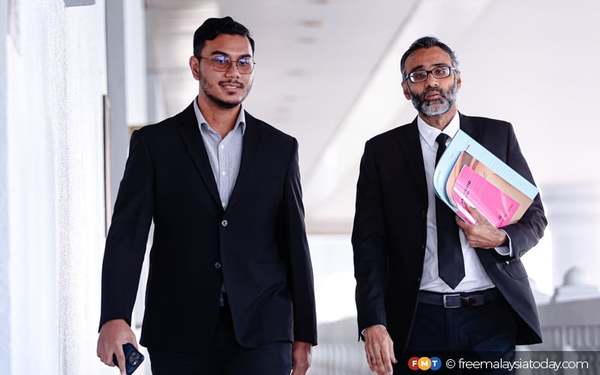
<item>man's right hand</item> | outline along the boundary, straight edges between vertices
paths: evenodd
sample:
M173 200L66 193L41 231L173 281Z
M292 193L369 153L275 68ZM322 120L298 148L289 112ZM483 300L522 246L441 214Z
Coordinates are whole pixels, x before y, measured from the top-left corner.
M130 343L137 348L137 341L135 335L124 319L114 319L106 322L102 325L99 336L97 346L97 354L101 361L107 365L113 367L113 354L116 355L121 375L125 375L125 360L122 346L126 343Z
M390 337L385 326L381 325L374 325L369 327L364 331L365 349L367 359L370 369L378 375L385 375L393 373L393 369L392 364L397 363L394 352L393 346L393 342Z

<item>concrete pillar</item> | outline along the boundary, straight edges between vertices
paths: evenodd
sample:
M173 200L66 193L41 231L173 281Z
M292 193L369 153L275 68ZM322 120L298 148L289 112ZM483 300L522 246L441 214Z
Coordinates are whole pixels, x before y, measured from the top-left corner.
M9 280L8 265L9 261L8 214L7 147L7 130L6 97L7 90L6 83L6 57L7 1L0 1L0 373L5 374L10 374L10 313Z
M124 15L124 5L122 0L106 0L106 31L107 65L107 85L110 102L110 124L111 128L110 143L110 153L111 207L114 206L120 181L123 175L128 149L127 107L126 76L125 36Z

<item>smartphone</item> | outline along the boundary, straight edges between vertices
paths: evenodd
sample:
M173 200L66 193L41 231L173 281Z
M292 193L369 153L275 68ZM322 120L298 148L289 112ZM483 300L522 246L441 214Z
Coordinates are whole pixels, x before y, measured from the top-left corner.
M127 375L131 375L140 365L143 361L144 357L131 343L127 343L123 345L123 349L125 358L125 362L126 370ZM113 355L113 363L118 367L118 362L116 356L117 355Z

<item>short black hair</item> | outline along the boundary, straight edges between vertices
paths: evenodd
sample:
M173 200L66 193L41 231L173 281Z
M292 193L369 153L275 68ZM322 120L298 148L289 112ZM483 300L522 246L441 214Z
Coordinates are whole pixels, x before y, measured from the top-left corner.
M207 40L213 40L222 34L236 35L240 35L248 38L253 53L255 49L255 42L251 37L248 29L237 21L234 20L229 16L221 18L209 18L195 31L193 41L193 55L199 56Z
M455 52L447 45L436 38L431 36L425 36L414 41L403 55L401 59L401 71L404 77L405 73L404 70L405 66L405 62L408 57L416 51L420 49L426 49L434 47L439 47L447 53L451 59L453 67L456 68L458 67L458 61L456 57Z

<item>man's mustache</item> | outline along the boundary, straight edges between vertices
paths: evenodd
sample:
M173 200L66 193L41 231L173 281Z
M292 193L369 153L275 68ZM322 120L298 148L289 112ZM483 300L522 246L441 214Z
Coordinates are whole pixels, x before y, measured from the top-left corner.
M426 89L421 96L422 100L423 99L428 95L432 93L436 93L442 97L442 98L447 99L447 97L445 93L441 90L437 89L430 89L428 90Z
M220 86L229 85L233 85L238 87L239 88L243 88L244 86L241 82L237 81L220 81L219 84Z

